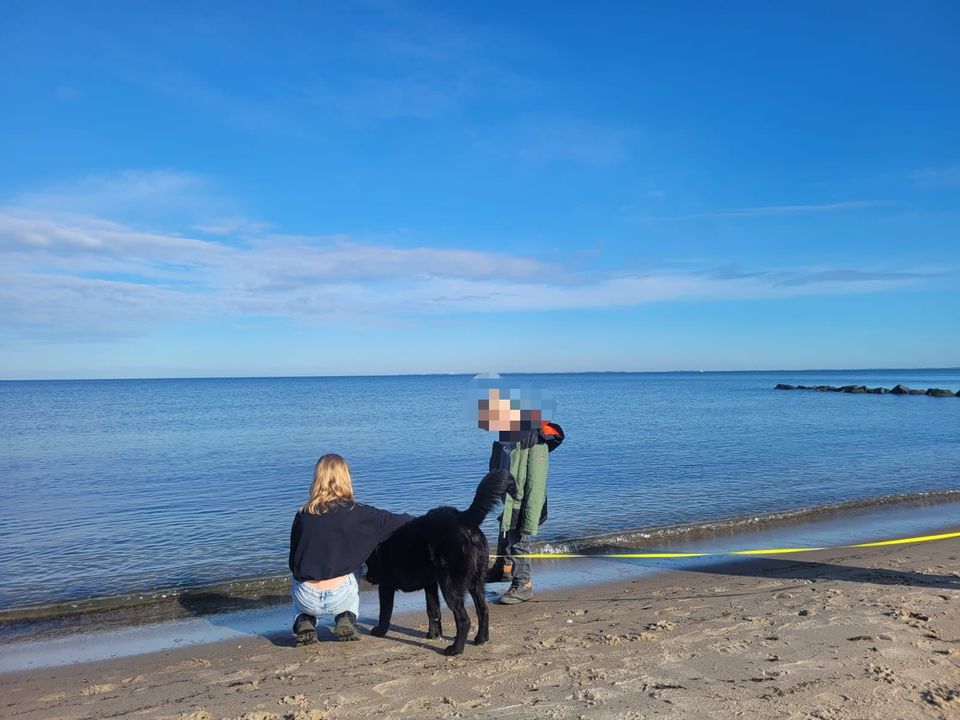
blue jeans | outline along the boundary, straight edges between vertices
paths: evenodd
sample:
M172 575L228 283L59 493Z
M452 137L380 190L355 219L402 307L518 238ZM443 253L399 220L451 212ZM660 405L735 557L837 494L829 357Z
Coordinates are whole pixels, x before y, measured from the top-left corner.
M359 593L357 581L354 574L350 574L340 586L331 590L317 590L312 588L305 583L300 583L296 579L292 580L291 594L294 607L298 613L303 613L316 617L327 615L336 615L346 612L352 612L356 617L359 613Z

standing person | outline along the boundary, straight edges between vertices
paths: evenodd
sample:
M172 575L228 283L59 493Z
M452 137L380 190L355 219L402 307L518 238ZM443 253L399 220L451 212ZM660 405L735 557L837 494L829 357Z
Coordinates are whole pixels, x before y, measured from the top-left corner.
M482 429L499 432L499 437L493 444L489 470L506 469L515 477L516 497L505 496L498 543L497 559L488 572L487 582L499 582L510 576L512 585L497 601L502 604L515 604L530 600L533 596L530 559L519 556L531 553L530 543L547 517L547 475L549 464L549 454L563 442L565 436L560 425L542 419L540 407L521 407L527 397L523 392L520 399L512 399L499 388L492 387L478 404L478 426ZM539 405L530 394L530 405Z
M289 562L292 579L291 593L294 606L298 613L292 629L299 645L316 641L316 617L326 615L335 615L334 634L341 640L359 640L361 636L356 624L359 610L359 594L356 573L377 545L408 521L414 519L412 515L396 514L354 501L350 469L344 458L336 454L325 454L316 463L309 499L296 514L291 528Z

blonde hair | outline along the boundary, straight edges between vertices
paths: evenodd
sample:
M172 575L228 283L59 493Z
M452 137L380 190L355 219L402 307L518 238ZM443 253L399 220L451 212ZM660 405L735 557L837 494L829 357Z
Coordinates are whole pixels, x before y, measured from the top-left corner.
M350 469L344 458L339 455L330 453L320 457L316 464L311 488L309 501L301 507L303 511L312 514L321 514L327 511L331 505L341 502L352 504L353 500L353 493Z

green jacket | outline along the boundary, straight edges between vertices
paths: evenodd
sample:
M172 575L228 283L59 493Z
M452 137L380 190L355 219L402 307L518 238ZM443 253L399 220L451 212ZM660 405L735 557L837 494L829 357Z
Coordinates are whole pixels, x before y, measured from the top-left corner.
M536 535L543 517L546 504L547 476L549 464L549 454L546 444L541 443L528 448L515 447L510 456L510 472L516 481L516 499L507 494L504 499L503 516L500 531L505 532L518 525L523 535Z
M516 445L510 453L509 470L516 483L515 497L505 496L500 532L506 532L518 526L523 535L536 535L547 514L547 476L549 465L549 453L564 440L563 430L554 423L544 423L543 429L533 431ZM501 467L497 451L497 443L494 443L494 452L491 458L490 469L495 470Z

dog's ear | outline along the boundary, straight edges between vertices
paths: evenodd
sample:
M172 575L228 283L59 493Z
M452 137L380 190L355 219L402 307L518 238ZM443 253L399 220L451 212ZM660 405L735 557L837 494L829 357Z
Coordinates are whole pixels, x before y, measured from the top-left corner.
M508 484L505 491L507 495L508 494L514 499L516 499L517 486L515 480L512 475L510 475Z

